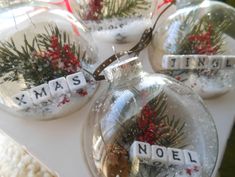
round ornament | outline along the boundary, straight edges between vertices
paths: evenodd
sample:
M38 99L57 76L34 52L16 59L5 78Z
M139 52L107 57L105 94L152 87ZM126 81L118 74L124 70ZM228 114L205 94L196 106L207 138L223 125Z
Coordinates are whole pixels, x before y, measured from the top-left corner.
M176 0L177 11L167 18L164 23L158 27L154 35L151 46L149 48L150 63L156 72L162 72L170 75L183 82L194 89L198 94L204 98L209 98L221 95L229 91L234 84L235 75L234 64L234 60L233 60L229 69L223 66L223 58L234 56L235 36L234 30L235 18L235 9L221 2L205 0ZM165 55L179 55L177 60L185 60L180 63L177 69L177 66L172 70L162 69L162 60ZM210 66L202 68L194 66L194 62L192 61L189 67L180 68L187 57L194 58L196 62L204 61L203 65L208 64ZM216 57L218 57L219 62L214 62ZM180 58L180 55L185 55Z
M96 52L89 42L93 40L86 34L82 25L68 12L45 4L35 3L24 3L22 4L17 4L1 10L0 17L1 30L0 37L0 104L1 108L17 116L26 118L47 120L49 119L63 116L80 108L86 103L95 92L97 85L93 78L87 71L91 69L96 62Z
M73 13L83 20L97 40L102 40L110 42L123 43L132 42L138 40L141 35L145 29L151 27L151 18L156 8L157 0L84 0L70 0Z
M108 90L96 101L86 125L84 127L84 149L87 161L93 176L96 177L140 177L144 176L153 177L184 177L195 176L206 177L211 176L216 162L216 158L218 154L218 142L216 129L213 120L211 116L204 106L201 100L190 88L186 87L181 83L167 76L159 74L151 74L144 72L138 58L130 58L123 62L107 67L104 72L106 78L110 83Z

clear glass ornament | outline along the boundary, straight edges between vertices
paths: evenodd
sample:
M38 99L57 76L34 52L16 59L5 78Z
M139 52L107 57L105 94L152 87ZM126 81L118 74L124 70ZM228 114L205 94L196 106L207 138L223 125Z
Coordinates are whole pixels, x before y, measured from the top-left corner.
M180 55L209 55L207 56L216 55L234 55L235 37L234 25L235 23L235 9L223 3L214 1L204 0L199 0L195 1L191 0L177 0L176 3L177 11L167 18L157 29L154 35L151 46L149 48L149 53L150 61L154 70L158 72L162 70L161 64L163 56L167 54ZM193 71L187 70L163 71L162 72L166 73L182 81L192 88L204 98L209 98L221 95L228 92L234 84L235 74L234 70L223 70L203 69Z
M157 0L74 0L70 0L73 11L79 18L83 20L97 40L101 40L110 42L123 43L131 42L139 40L141 35L145 29L151 26L151 18L156 8Z
M0 34L0 101L1 108L17 116L26 118L47 120L53 118L60 117L79 109L86 103L95 92L97 85L92 76L85 71L92 69L96 62L97 57L95 48L91 44L92 38L85 32L85 28L76 19L73 15L65 11L43 3L21 3L1 9L0 18L1 31ZM81 74L71 79L86 78L82 81L77 81L77 87L71 88L67 78L68 77L81 72ZM57 84L55 89L53 93L49 82L60 78L61 79ZM33 89L43 84L47 84L37 94ZM36 102L31 95L35 92ZM80 82L84 86L78 89ZM59 86L58 83L64 83Z
M160 177L165 176L169 177L182 176L188 176L187 171L191 169L192 175L206 177L211 176L215 165L218 153L218 145L217 132L212 117L204 106L201 100L190 88L186 87L181 83L165 75L157 74L151 74L144 72L138 58L130 58L125 61L109 67L104 71L106 79L110 82L110 86L104 93L95 103L88 119L84 127L84 149L87 161L93 176L96 177L130 177L128 176L137 177L141 176L156 177ZM201 172L195 171L189 167L173 165L170 162L166 164L156 162L153 164L151 158L131 160L132 149L130 147L134 141L139 141L147 143L150 145L157 145L167 147L192 150L199 154L201 166Z

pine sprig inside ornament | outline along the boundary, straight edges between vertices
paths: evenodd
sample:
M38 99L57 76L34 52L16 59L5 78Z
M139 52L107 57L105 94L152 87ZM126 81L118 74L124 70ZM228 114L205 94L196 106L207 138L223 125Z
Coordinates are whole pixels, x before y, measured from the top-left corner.
M115 140L112 144L107 144L106 147L107 152L106 153L103 166L104 166L103 172L105 173L105 176L115 177L118 174L123 177L132 176L145 176L154 177L160 173L165 170L164 165L160 164L153 167L143 163L142 162L139 166L138 172L135 172L135 169L130 169L131 165L129 161L128 162L129 156L128 152L131 145L134 141L139 141L148 143L151 145L158 145L168 147L175 147L182 148L187 145L186 138L184 130L186 124L180 120L182 119L176 119L174 116L170 119L166 112L167 108L167 98L166 94L162 91L153 99L148 102L142 109L139 114L135 115L123 124L116 122L120 125L121 129ZM120 167L120 164L125 164L125 166ZM120 168L122 172L120 174Z
M86 20L95 20L108 19L114 17L118 17L136 16L140 15L141 17L141 11L144 10L149 9L151 5L151 1L147 0L90 0L88 10L85 14L81 9L80 15Z
M167 47L166 45L167 50L170 54L183 55L192 55L196 54L203 55L214 55L223 54L225 50L224 49L224 42L225 38L223 32L225 30L231 26L231 20L229 19L217 20L216 16L211 14L216 14L213 10L210 14L204 16L195 24L196 17L197 11L192 11L194 12L189 13L186 18L182 17L178 17L181 19L185 19L181 25L180 29L183 30L187 29L188 33L185 37L180 35L175 39L173 39L177 47L173 49L170 43ZM183 82L187 80L184 76L185 74L189 73L191 69L190 70L186 69L182 70L166 71L163 72L170 75ZM211 78L217 74L219 70L215 69L214 70L208 69L198 69L194 71L197 75L199 77L202 75L206 77ZM177 23L178 18L174 21L171 23Z
M228 19L223 20L222 22L215 19L214 20L212 15L206 15L201 18L195 25L195 22L196 12L191 12L184 21L181 27L182 30L186 28L188 28L189 33L187 35L183 37L178 37L183 40L178 42L179 46L178 46L176 51L171 51L173 55L174 54L182 55L185 54L204 54L208 55L223 54L224 52L223 45L224 47L224 42L223 30L226 30L231 24L230 20ZM213 10L211 13L213 14ZM169 47L168 48L170 51Z
M142 14L137 12L140 10L144 10L150 8L151 2L147 0L120 0L116 1L104 0L103 3L103 8L102 10L103 14L103 18L110 18L114 16L117 17L121 17L141 15Z
M95 92L97 88L97 84L92 77L87 71L97 62L97 52L92 43L91 35L85 34L85 28L73 15L64 10L60 9L55 10L53 5L49 2L45 4L37 3L19 3L22 1L14 0L17 4L2 11L0 23L5 27L1 29L2 32L0 44L0 91L1 103L0 107L17 117L21 117L25 119L42 120L47 120L66 116L72 112L76 111L86 104ZM53 3L61 3L59 1Z
M13 38L9 41L0 43L0 64L1 74L0 76L4 78L4 81L18 81L23 76L26 82L27 87L29 88L33 86L39 85L59 77L65 76L80 70L81 66L80 60L85 57L86 53L81 51L80 48L75 45L75 42L71 42L69 36L66 32L60 31L56 25L49 25L45 27L45 33L37 34L32 40L32 42L28 41L28 40L25 34L24 37L23 45L17 46ZM11 71L11 74L5 75L5 74Z
M159 95L145 105L137 116L130 119L130 121L126 122L122 125L123 131L117 139L118 144L123 145L121 146L131 145L135 140L148 143L151 145L156 144L161 146L170 147L175 147L182 148L186 146L187 144L185 140L184 130L185 124L178 119L177 120L174 116L170 119L166 112L167 108L167 98L163 91Z

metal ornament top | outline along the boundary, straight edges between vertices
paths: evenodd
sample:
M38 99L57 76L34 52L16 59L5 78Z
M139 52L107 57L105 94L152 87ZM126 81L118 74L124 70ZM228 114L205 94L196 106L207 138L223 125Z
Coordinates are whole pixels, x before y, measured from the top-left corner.
M154 28L155 30L156 25L160 18L164 13L166 11L172 6L172 3L170 3L159 15L156 19L154 24L153 27L150 28L145 30L140 39L138 43L133 47L130 50L124 51L119 52L113 55L108 58L102 63L98 66L96 70L94 71L93 76L94 77L96 81L105 80L105 76L101 74L104 69L119 58L125 55L132 55L136 56L137 55L144 49L149 45L152 39Z

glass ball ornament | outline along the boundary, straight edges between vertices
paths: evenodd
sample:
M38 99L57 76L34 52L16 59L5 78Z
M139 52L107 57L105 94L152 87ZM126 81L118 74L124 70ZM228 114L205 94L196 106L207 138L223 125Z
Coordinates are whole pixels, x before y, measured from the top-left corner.
M157 72L162 72L170 75L182 81L187 85L193 88L198 94L204 98L210 98L225 94L235 85L235 73L234 69L230 70L224 69L201 69L191 70L183 69L171 71L163 70L162 65L162 59L164 55L205 55L209 56L218 55L226 55L224 56L234 55L235 37L234 25L235 23L235 9L223 3L214 1L204 0L199 0L195 1L191 0L177 0L176 3L177 10L164 21L156 30L150 47L149 48L149 56L152 67Z
M71 6L74 14L84 22L90 30L92 34L97 40L101 40L110 42L121 43L134 42L138 40L145 29L150 27L152 23L151 18L156 10L157 0L70 0Z
M83 142L86 159L91 172L94 177L127 177L131 176L136 177L142 176L155 177L168 176L166 177L187 176L191 173L195 176L206 177L211 176L217 159L218 151L218 145L217 132L212 118L199 97L188 87L168 76L159 74L151 74L144 72L138 58L130 58L125 61L110 66L105 69L105 77L110 83L108 88L94 104L89 118L84 126ZM180 152L188 150L198 153L200 166L188 165L185 161L180 165L175 165L173 161L162 160L158 161L154 156L154 150L151 152L150 148L156 148L156 145L160 146L167 151L171 148L175 148ZM143 145L138 151L136 146L139 143ZM162 151L162 155L166 158L165 150Z
M46 120L54 118L61 117L78 109L85 105L94 93L98 85L87 71L93 68L96 63L97 56L95 47L91 45L92 38L87 34L82 24L71 14L66 11L56 8L48 4L40 3L29 3L20 3L1 9L0 16L1 31L0 38L0 107L5 110L19 117L40 120Z

